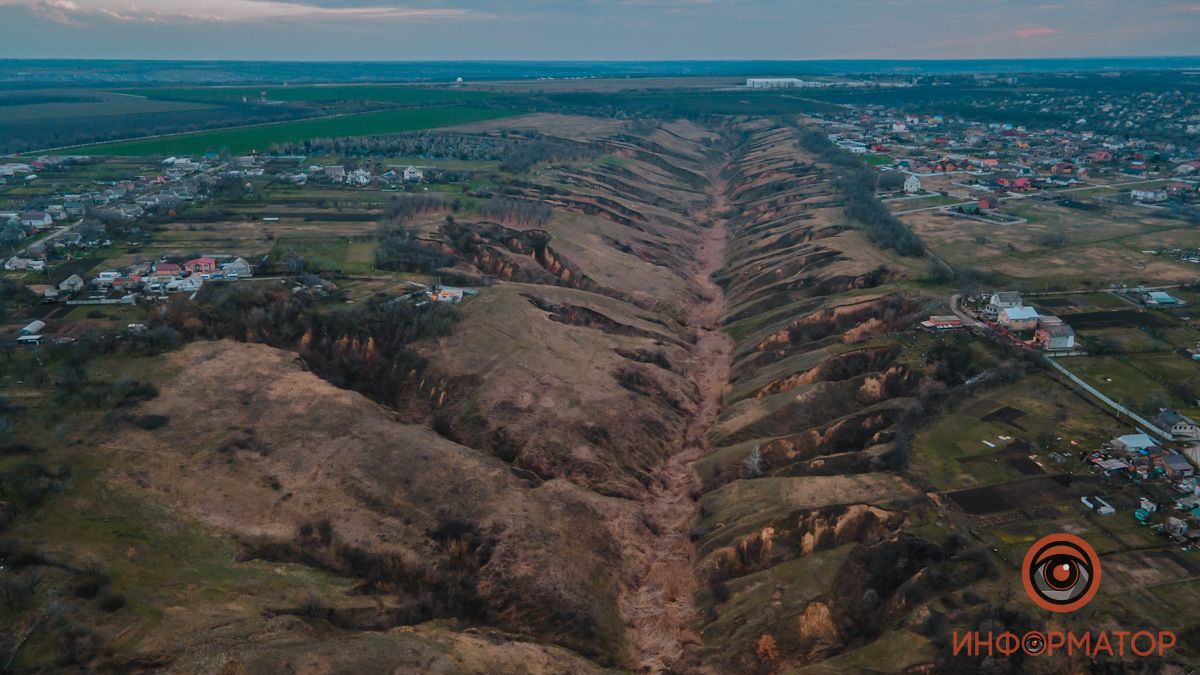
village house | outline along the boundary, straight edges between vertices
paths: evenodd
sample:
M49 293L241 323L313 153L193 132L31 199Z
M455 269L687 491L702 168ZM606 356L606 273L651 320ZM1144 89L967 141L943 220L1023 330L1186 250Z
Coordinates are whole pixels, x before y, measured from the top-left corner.
M84 289L86 285L85 281L77 274L73 274L58 284L59 292L76 293Z
M172 280L166 284L166 290L170 292L191 292L198 291L201 287L203 283L203 279L199 274L194 274L182 279L176 279Z
M44 262L39 260L17 256L12 256L5 261L3 269L12 271L34 269L33 265L38 262L42 262L44 268Z
M346 173L344 167L339 165L324 166L324 174L326 178L339 182L344 180Z
M161 262L156 265L154 271L157 276L166 280L177 278L181 274L181 269L178 264L166 262Z
M1008 307L1001 309L998 315L998 322L1003 326L1013 331L1020 331L1033 329L1037 327L1038 321L1038 315L1036 310L1030 307L1018 306L1020 307Z
M189 274L211 274L217 270L215 259L210 257L200 257L186 261L183 265L184 271Z
M1168 200L1168 195L1166 191L1162 190L1150 190L1132 189L1129 196L1135 201L1145 203L1162 202Z
M1155 426L1169 433L1177 440L1200 440L1200 425L1189 418L1173 410L1163 408L1157 415L1150 420Z
M423 171L411 165L403 170L403 182L420 182L424 179Z
M1038 328L1035 334L1035 341L1040 344L1044 350L1049 351L1072 350L1075 346L1075 331L1058 317L1048 316L1040 316L1038 322Z
M1112 444L1116 450L1126 452L1127 454L1144 453L1148 452L1152 448L1157 448L1157 442L1148 435L1144 433L1139 433L1123 435L1113 439Z
M220 267L222 273L227 276L248 277L252 275L252 270L250 264L243 258L239 257L232 261L222 264Z
M990 298L986 311L989 315L998 315L1002 309L1021 307L1023 302L1019 291L995 291Z
M1166 477L1173 480L1188 478L1194 475L1194 468L1191 464L1183 455L1171 453L1168 453L1159 455L1154 458L1154 465L1162 469Z
M910 194L918 194L921 190L921 183L920 178L910 173L906 179L905 179L903 187L905 193Z
M48 227L53 224L53 218L47 211L28 211L20 213L19 221L22 226L36 228L38 229Z

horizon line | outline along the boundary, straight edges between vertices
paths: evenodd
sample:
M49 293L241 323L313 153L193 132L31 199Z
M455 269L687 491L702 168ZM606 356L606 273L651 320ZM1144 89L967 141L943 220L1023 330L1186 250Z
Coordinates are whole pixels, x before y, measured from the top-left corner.
M589 64L612 63L745 63L753 62L782 63L815 63L848 62L852 63L885 62L939 63L956 62L999 62L1099 60L1200 59L1200 54L1154 55L1131 54L1125 55L1041 56L1009 57L940 58L903 57L887 58L835 57L791 58L717 58L641 59L618 58L610 59L561 59L555 58L533 59L402 59L396 60L360 59L246 58L239 59L219 58L145 58L95 57L16 57L0 56L0 62L75 61L106 62L143 62L160 63L183 62L244 63L394 64L449 63L505 64L556 63Z

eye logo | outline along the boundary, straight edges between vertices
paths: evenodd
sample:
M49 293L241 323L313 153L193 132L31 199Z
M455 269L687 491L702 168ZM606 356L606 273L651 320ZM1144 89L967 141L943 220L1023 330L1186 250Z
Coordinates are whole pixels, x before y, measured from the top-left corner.
M1075 535L1060 533L1046 536L1036 542L1028 551L1022 564L1022 579L1026 592L1037 605L1049 611L1063 613L1078 610L1092 600L1098 590L1101 577L1101 571L1098 556L1089 544Z

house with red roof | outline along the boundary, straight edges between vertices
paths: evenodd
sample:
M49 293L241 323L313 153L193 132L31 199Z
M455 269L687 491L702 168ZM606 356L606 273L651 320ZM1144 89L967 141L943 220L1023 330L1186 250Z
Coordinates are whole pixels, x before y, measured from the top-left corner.
M185 262L183 266L184 271L190 274L210 274L215 272L217 266L215 258L207 257L199 257Z
M163 283L176 279L180 276L181 269L179 265L174 263L162 262L156 266L152 276L152 281Z

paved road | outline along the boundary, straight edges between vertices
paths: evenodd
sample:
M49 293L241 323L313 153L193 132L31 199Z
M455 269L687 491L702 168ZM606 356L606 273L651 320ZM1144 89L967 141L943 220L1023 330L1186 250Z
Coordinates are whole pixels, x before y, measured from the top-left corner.
M17 256L22 256L29 251L32 247L47 244L73 230L84 221L81 219L70 225L59 226L55 232L44 238L28 244L13 254Z

